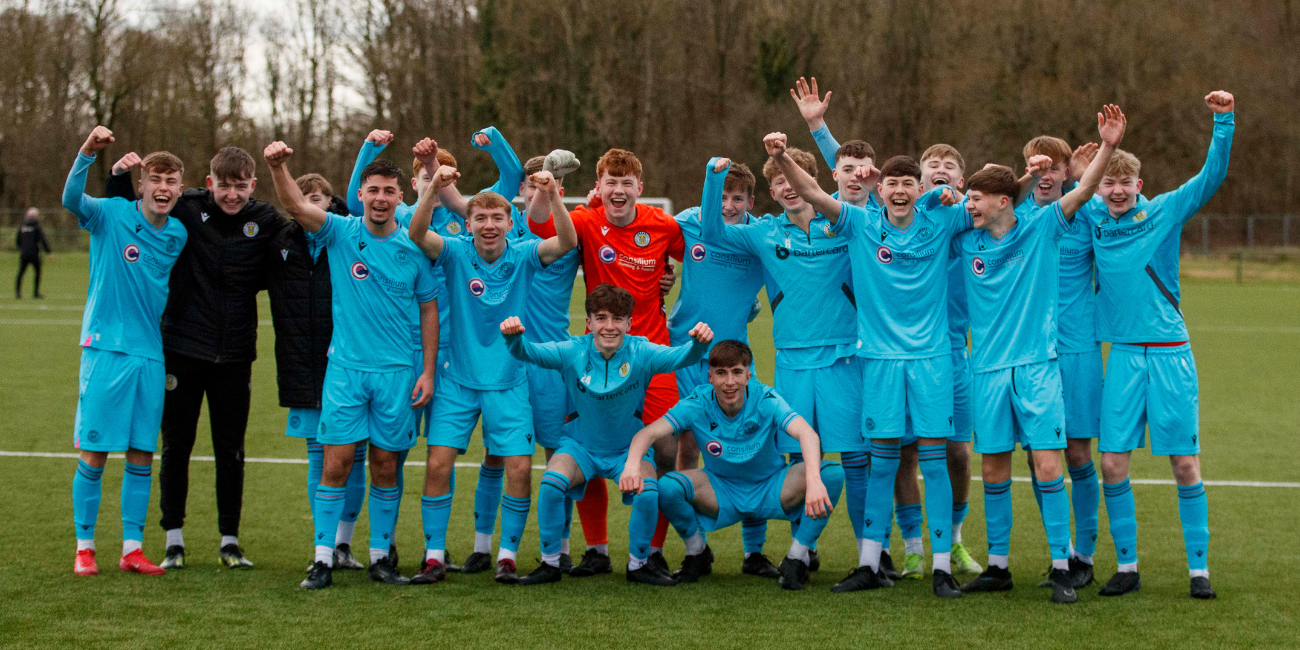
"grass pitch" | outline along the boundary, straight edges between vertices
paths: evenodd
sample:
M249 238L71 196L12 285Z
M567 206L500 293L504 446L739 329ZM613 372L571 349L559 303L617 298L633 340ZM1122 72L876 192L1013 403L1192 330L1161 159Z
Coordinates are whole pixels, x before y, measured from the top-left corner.
M1095 586L1082 589L1076 606L1053 606L1035 584L1050 560L1028 483L1014 483L1013 592L942 602L931 595L929 581L902 581L894 589L836 596L828 589L857 563L846 513L837 512L821 541L822 568L804 593L782 592L774 583L742 575L738 527L712 535L716 572L698 584L663 590L625 583L620 565L625 557L627 509L611 498L610 527L615 574L527 589L495 585L490 575L456 576L434 587L395 588L370 583L362 572L337 572L335 588L307 594L296 587L310 558L312 531L305 488L306 464L248 463L241 542L258 567L241 573L218 569L212 462L192 463L188 526L189 568L156 578L122 574L113 567L120 538L118 496L123 460L109 460L97 536L102 574L92 579L74 577L70 485L76 463L72 458L0 456L0 603L0 638L7 647L209 646L240 647L592 647L830 647L904 644L917 647L1295 647L1300 644L1300 556L1295 550L1300 488L1210 485L1211 575L1220 598L1210 602L1191 601L1173 485L1136 484L1143 591L1116 599L1098 598ZM1200 371L1203 469L1206 480L1300 483L1300 379L1300 284L1282 282L1237 284L1210 279L1187 279L1182 295ZM69 453L80 350L75 346L87 282L85 253L58 254L46 266L44 301L0 299L0 451ZM283 436L285 410L277 407L271 327L262 326L247 446L248 458L306 459L303 442ZM423 467L411 466L398 531L404 572L413 572L420 549L419 494ZM450 553L461 560L471 551L474 468L461 468L449 539ZM985 558L982 492L975 482L963 535L981 563ZM770 318L765 312L751 329L761 379L772 380ZM1134 456L1134 479L1170 479L1167 462L1140 449ZM145 541L146 554L160 561L163 548L155 484ZM1103 581L1116 567L1103 507L1096 571ZM520 553L520 571L532 570L538 552L534 514ZM772 523L766 553L779 560L789 543L788 525ZM206 418L201 418L196 456L211 454ZM682 544L670 533L666 556L679 562ZM363 548L369 531L364 512L354 540ZM16 255L0 254L0 269L16 269ZM575 520L574 547L581 549L581 528ZM901 541L894 535L895 555L901 558ZM480 447L463 459L479 459Z

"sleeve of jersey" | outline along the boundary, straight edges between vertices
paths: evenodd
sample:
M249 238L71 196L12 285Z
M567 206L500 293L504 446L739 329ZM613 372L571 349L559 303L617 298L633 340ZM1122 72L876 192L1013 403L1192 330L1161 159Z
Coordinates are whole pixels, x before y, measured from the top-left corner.
M507 201L511 201L517 196L519 188L525 177L524 169L516 153L496 127L490 126L478 132L487 135L490 143L485 147L481 147L473 142L473 137L471 137L471 145L485 151L491 156L499 171L498 182L486 190L495 192L505 197Z
M719 179L716 201L711 203L707 201L702 201L700 219L701 237L706 245L715 244L723 242L738 246L751 254L756 254L748 238L750 228L746 226L726 224L721 213L721 198L723 182ZM716 210L705 211L704 207L710 205L716 206ZM706 176L706 185L710 177Z
M831 229L831 233L849 238L856 236L867 218L867 209L862 207L852 205L841 201L841 209L840 216L833 225Z
M680 401L665 413L664 418L673 428L673 436L679 435L682 432L691 429L690 423L692 419L692 408L699 403L699 400L687 398Z
M776 422L778 430L782 432L788 432L788 429L793 420L800 417L785 401L785 400L773 391L769 391L769 396L774 400L773 409L773 420Z
M338 236L338 232L343 225L343 218L327 212L325 221L321 228L314 233L307 233L309 238L313 238L322 246L327 247L335 241Z
M1214 116L1213 136L1204 166L1197 174L1177 189L1165 195L1164 199L1180 225L1191 219L1213 196L1226 177L1235 127L1235 113L1221 113Z
M353 216L362 216L364 212L364 206L358 197L361 184L361 175L366 166L373 162L377 155L384 150L385 146L376 144L368 140L363 143L363 145L356 160L346 193L347 208Z
M540 343L536 344L525 341L521 335L505 335L508 351L518 360L533 364L543 368L558 370L564 366L565 358L572 347L570 341Z
M444 282L439 282L435 276L432 264L426 263L417 263L417 273L415 291L416 300L420 303L426 303L442 297Z
M664 229L668 231L669 238L669 243L666 251L669 257L681 261L685 251L685 237L679 223L670 215L664 212L665 222Z
M670 347L649 343L645 344L645 348L649 353L648 366L652 374L657 374L669 372L698 363L703 357L709 346L701 343L692 338L690 342L676 347Z
M818 130L810 132L824 160L830 169L834 170L836 166L836 155L840 145L832 135L827 125L823 124Z
M444 269L449 265L450 261L464 252L464 247L473 245L457 237L443 236L443 250L433 261L433 266L437 268Z
M78 152L77 157L66 181L62 197L62 205L77 217L79 227L93 233L97 230L102 214L102 200L85 195L85 187L89 168L96 158Z
M536 271L542 270L545 266L542 262L539 256L539 249L543 240L534 238L526 241L517 242L521 249L528 265Z
M944 206L940 200L944 187L938 187L921 196L917 202L918 208L932 214L939 222L948 225L950 238L955 236L973 227L973 221L966 207L967 198L963 197L962 201L950 206Z
M1047 227L1051 238L1054 241L1060 240L1070 227L1070 223L1064 216L1059 199L1048 206L1045 213L1039 215L1039 219L1049 222L1043 224Z

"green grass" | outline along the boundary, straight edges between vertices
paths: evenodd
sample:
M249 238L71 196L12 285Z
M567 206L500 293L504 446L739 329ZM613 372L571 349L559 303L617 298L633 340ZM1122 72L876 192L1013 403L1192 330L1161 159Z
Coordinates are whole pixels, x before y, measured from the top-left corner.
M122 460L109 461L99 526L100 578L73 577L70 487L76 461L65 458L0 457L0 603L0 637L8 647L191 646L457 646L671 647L866 646L900 641L918 647L1295 647L1300 606L1300 556L1295 551L1295 517L1300 511L1300 489L1210 487L1213 577L1219 601L1191 601L1173 486L1136 485L1144 589L1123 599L1100 599L1090 586L1075 607L1054 607L1034 584L1049 558L1028 485L1013 484L1016 513L1012 562L1019 584L1013 592L945 602L931 596L928 581L902 583L891 590L835 596L828 589L857 562L846 514L836 513L821 542L822 569L805 593L783 593L772 583L740 575L740 532L734 528L712 536L716 573L699 584L665 590L628 585L617 568L614 575L529 589L497 586L488 575L454 576L446 583L428 588L392 588L370 583L362 573L338 572L334 589L308 594L296 588L311 552L311 526L305 492L306 465L248 463L242 541L258 568L241 573L217 569L213 464L192 463L188 536L190 568L157 578L121 574L112 567L120 534L118 499ZM1187 280L1182 291L1201 378L1203 466L1206 479L1300 482L1300 403L1294 371L1300 364L1300 284ZM46 301L0 299L0 451L70 452L78 365L77 332L86 287L85 254L61 254L46 265ZM283 436L285 411L277 406L270 326L261 328L263 357L254 365L254 397L247 442L248 457L305 458L303 443ZM398 536L406 572L412 572L420 540L418 500L423 467L410 467ZM461 469L449 543L453 556L463 559L471 549L474 469ZM975 484L964 537L984 562L982 498ZM762 379L771 379L770 319L765 313L752 329ZM610 527L616 565L625 555L627 510L612 499ZM1133 477L1168 479L1168 463L1141 450L1134 455ZM145 551L160 560L163 543L155 484ZM1103 507L1097 569L1103 580L1115 567ZM776 522L770 528L767 552L779 558L789 542L788 525ZM534 522L521 549L521 570L531 570L537 554ZM202 418L196 455L212 453ZM667 554L676 563L682 546L671 534ZM17 266L14 254L2 254L0 270ZM355 539L364 545L368 530L364 514ZM582 543L575 521L575 547Z

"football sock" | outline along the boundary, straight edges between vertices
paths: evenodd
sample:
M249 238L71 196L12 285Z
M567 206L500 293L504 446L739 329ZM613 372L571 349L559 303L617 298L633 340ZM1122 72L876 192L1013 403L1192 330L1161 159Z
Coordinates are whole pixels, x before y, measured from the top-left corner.
M1070 556L1070 502L1065 490L1064 476L1058 476L1055 480L1039 482L1039 487L1042 493L1042 512L1047 539L1054 568L1068 569L1068 560Z
M179 528L174 529L169 529L165 531L166 541L166 547L177 546L184 547L183 533L183 529ZM313 503L313 513L314 511L314 501Z
M397 497L394 514L392 519L393 525L390 531L390 540L395 541L396 536L395 533L397 524L401 511L401 503L404 495L405 479L404 469L410 450L404 450L399 453L396 469L396 481L395 486L397 490ZM454 480L455 470L454 463L449 476L449 493L454 493Z
M349 522L344 520L340 520L336 533L336 546L344 544L351 545L356 525L356 520Z
M588 545L586 550L595 550L600 554L608 557L609 554L608 549L608 544L600 544L598 545Z
M220 547L224 547L228 545L233 545L238 546L238 540L237 536L232 536L222 535L220 541Z
M761 519L746 519L742 521L742 537L743 551L746 557L753 553L762 553L765 544L767 531L767 520Z
M79 459L72 486L73 508L76 539L81 540L93 540L101 498L101 489L103 468L94 468Z
M121 489L121 505L124 540L141 541L148 509L152 478L150 465L137 465L126 462Z
M309 508L314 506L316 491L319 485L323 472L323 445L313 438L306 439L308 465L307 486L309 501Z
M984 482L985 513L990 563L998 567L994 560L995 556L1002 558L1002 568L1006 568L1005 559L1009 554L1009 547L1013 518L1010 490L1011 480L998 483Z
M346 488L342 486L336 487L320 485L317 489L314 511L314 519L316 550L317 561L324 561L328 566L333 566L333 553L335 546L335 536L344 506ZM322 559L322 549L325 549L324 559Z
M491 549L492 534L487 534L475 532L474 550L472 551L475 553L489 553Z
M629 551L633 558L648 558L651 540L660 517L658 506L658 480L646 477L643 481L642 492L633 497L632 511L629 522Z
M704 552L707 545L707 541L702 531L697 529L694 534L689 537L684 539L685 553L686 556L698 555Z
M369 491L370 501L369 513L370 533L369 546L373 559L375 552L381 552L380 558L387 556L392 540L392 532L397 514L400 491L399 487L382 488L372 484Z
M869 452L849 452L841 453L840 460L844 477L846 508L856 538L864 538L864 516L863 512L865 507L868 476Z
M839 496L843 488L845 480L845 470L839 463L828 461L821 461L821 477L831 501L832 509L838 504ZM795 535L794 540L805 547L812 548L830 520L829 513L826 517L815 518L804 516ZM803 510L805 506L801 504L794 506L798 510ZM808 562L806 551L801 559Z
M1118 483L1103 485L1103 493L1107 509L1110 530L1116 551L1119 571L1136 571L1137 561L1137 525L1135 511L1135 503L1129 479L1125 479Z
M474 500L474 524L476 535L476 552L478 533L488 536L490 546L490 540L495 530L498 509L502 506L504 467L489 467L480 465ZM503 513L503 542L505 537Z
M1208 504L1205 490L1202 481L1192 486L1178 486L1179 510L1189 569L1194 577L1199 575L1208 577L1208 543L1209 539L1208 520Z
M1101 491L1093 461L1090 461L1083 466L1069 469L1071 481L1071 500L1075 524L1074 537L1076 556L1089 557L1094 556L1099 527L1099 507Z
M962 542L962 526L968 513L968 502L958 503L954 502L952 513L952 539L954 543L958 543Z
M575 503L587 546L599 546L608 544L607 522L608 494L604 479L593 478L587 481L582 498Z
M650 545L653 552L661 552L667 536L667 532L669 525L668 519L661 514L658 517Z
M673 471L666 474L660 479L659 496L659 514L669 520L680 537L684 540L695 535L699 530L697 514L691 503L694 496L693 484L689 478L679 472Z
M499 548L510 552L512 556L517 552L526 526L532 499L525 497L516 497L509 495L504 495L501 508L501 536Z
M900 449L898 445L883 444L872 442L870 474L866 495L864 514L865 538L877 542L874 552L877 556L880 548L888 537L892 522L894 482L900 462ZM874 568L878 566L878 557L869 565ZM864 550L874 551L864 545Z
M345 490L344 508L341 521L355 524L359 516L359 512L364 502L367 489L366 465L367 445L363 443L358 443L352 466L345 485ZM348 543L350 544L350 535Z
M561 538L560 550L561 554L570 554L570 538Z
M801 543L797 540L792 540L791 546L786 558L798 560L808 564L810 558L809 554L810 550L807 546Z
M422 527L424 533L426 550L445 550L447 531L452 502L452 493L435 497L423 496L421 500Z
M918 445L918 458L921 472L925 482L924 501L930 535L931 551L936 557L950 552L952 541L950 532L952 505L952 488L948 472L946 456L947 444Z
M558 557L560 553L560 543L565 516L564 509L566 502L565 497L571 487L569 479L559 472L546 471L541 478L538 498L537 515L540 546L544 561L558 567ZM546 560L547 556L556 558L554 562Z
M921 545L922 507L920 503L915 504L895 505L895 514L907 553L913 553L924 554Z

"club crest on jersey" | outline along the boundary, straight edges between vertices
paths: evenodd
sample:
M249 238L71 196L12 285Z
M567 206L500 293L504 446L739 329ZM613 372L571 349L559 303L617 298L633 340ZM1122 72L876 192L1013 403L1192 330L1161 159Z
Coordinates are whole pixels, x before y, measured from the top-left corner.
M410 264L409 254L405 251L398 251L395 256L397 263L404 266Z
M620 365L618 372L619 376L625 378L630 374L630 364L627 362L625 362Z
M617 255L614 249L608 245L603 245L598 251L599 258L602 262L607 264L612 263L616 260Z
M141 255L139 247L134 244L128 244L124 249L122 254L125 260L130 263L135 263L140 259Z
M1136 223L1143 221L1147 218L1147 213L1144 211L1139 211L1133 218L1133 222Z
M353 278L357 280L362 281L368 278L371 273L365 263L358 261L352 264L350 268L350 272Z
M243 232L245 236L250 238L256 236L260 230L259 226L255 223L250 221L243 225Z
M174 374L167 374L165 378L165 391L174 391L178 384L178 380Z
M973 258L971 265L971 268L974 274L981 277L985 272L986 268L985 262L978 256Z
M710 440L705 445L705 450L711 455L715 457L720 457L723 452L723 446L718 440Z
M485 283L479 278L473 278L469 281L468 285L470 293L476 297L480 297L485 293L486 287Z
M462 230L462 225L458 222L453 220L452 222L448 224L446 228L448 233L452 235L457 235L461 234Z
M884 264L888 264L892 262L894 258L892 251L888 247L880 246L875 253L878 261Z
M744 431L745 435L752 435L758 431L759 426L756 422L750 422L745 425Z
M933 232L931 228L927 227L922 227L918 232L918 238L922 240L927 240L932 236Z
M165 248L168 253L176 253L177 243L175 239L169 239L166 244Z
M301 420L300 416L295 415L290 418L290 424L289 422L291 428L296 429L301 426Z
M832 231L832 227L828 224L823 225L823 232L825 237L830 238L834 237L835 233Z
M704 260L706 256L706 249L704 245L700 243L696 243L690 247L690 256L692 260L699 262Z
M644 248L651 243L651 236L645 231L638 231L634 236L634 242L636 246Z

